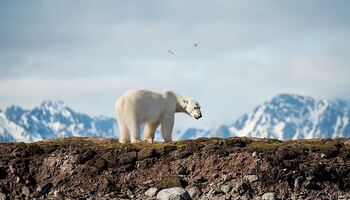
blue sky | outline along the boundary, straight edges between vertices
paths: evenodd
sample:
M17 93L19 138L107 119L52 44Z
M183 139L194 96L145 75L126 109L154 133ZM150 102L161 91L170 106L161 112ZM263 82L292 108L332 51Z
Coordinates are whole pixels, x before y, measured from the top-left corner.
M154 90L170 89L182 94L196 98L201 104L204 116L202 120L192 120L184 115L177 115L176 127L214 127L222 123L230 124L243 113L251 111L256 105L280 93L297 93L325 99L341 98L350 100L350 26L349 1L296 0L284 1L205 1L201 0L197 1L79 1L0 1L0 108L15 104L30 108L47 99L60 99L76 110L93 115L114 115L113 107L115 99L126 90L134 88L146 88ZM168 53L169 48L175 50L175 56ZM197 42L201 42L197 48L192 45Z

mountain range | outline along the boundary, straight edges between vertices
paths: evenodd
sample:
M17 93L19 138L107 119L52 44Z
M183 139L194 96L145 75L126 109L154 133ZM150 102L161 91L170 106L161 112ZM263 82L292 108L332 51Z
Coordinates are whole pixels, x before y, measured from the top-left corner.
M243 136L265 138L274 138L282 140L295 139L327 138L346 137L350 137L350 101L342 100L338 99L334 100L317 100L308 96L289 94L280 94L254 108L252 112L243 115L229 125L220 125L218 128L210 130L191 128L179 133L178 139L182 139L202 137L224 137Z
M317 100L311 97L291 94L280 94L265 102L259 105L251 112L243 115L229 125L220 125L219 127L207 130L196 128L190 128L183 130L175 130L173 136L175 140L203 137L226 137L241 136L273 138L284 140L291 139L296 139L350 137L350 102L343 100ZM79 113L66 106L62 101L44 101L38 106L29 111L18 106L10 106L4 111L0 111L0 142L8 142L17 141L30 142L59 137L84 136L97 136L113 138L117 137L118 133L115 119L111 117L97 116L99 117L91 117L85 114ZM156 133L156 139L161 139L160 133Z
M61 101L43 101L41 105L30 110L24 109L18 106L10 106L4 111L0 111L0 142L10 142L14 141L31 142L47 139L60 137L85 136L116 137L115 122L113 118L101 116L97 117L91 117L85 114L82 114L74 111L68 107Z

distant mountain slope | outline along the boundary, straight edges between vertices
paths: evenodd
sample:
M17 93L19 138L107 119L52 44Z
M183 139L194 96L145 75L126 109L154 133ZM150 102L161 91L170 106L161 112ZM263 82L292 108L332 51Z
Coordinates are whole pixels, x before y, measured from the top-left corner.
M330 100L316 100L313 98L299 95L281 94L258 106L250 113L244 115L234 122L235 123L229 127L231 134L237 136L246 136L261 137L283 139L312 138L325 138L346 137L350 137L350 125L349 121L350 117L350 104L348 101L340 100L328 101Z
M93 136L112 137L116 137L115 122L114 118L102 117L90 117L87 115L76 112L64 105L64 103L60 101L44 101L40 106L36 107L32 110L26 110L17 106L10 106L4 111L0 111L0 142L7 142L16 141L31 142L51 138L77 136Z
M204 137L221 137L244 136L266 138L274 138L282 140L304 138L325 138L350 137L350 102L343 100L317 100L311 97L298 95L286 94L280 94L256 107L251 113L245 114L237 119L232 125L220 125L219 128L207 130L192 128L183 131L179 131L175 134L175 138L182 139L186 139Z

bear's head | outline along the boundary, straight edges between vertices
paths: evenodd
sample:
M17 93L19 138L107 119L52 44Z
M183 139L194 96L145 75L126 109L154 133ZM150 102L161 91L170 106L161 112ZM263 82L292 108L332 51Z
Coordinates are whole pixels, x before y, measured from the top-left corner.
M188 99L184 99L183 102L183 106L187 113L194 118L198 120L199 119L203 116L202 115L200 108L201 108L198 102L194 100Z

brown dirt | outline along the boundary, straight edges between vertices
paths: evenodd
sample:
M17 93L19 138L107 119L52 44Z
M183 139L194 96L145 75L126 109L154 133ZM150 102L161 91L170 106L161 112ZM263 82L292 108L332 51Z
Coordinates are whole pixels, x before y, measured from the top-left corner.
M297 197L301 199L337 199L340 195L350 192L350 152L349 139L328 139L283 141L268 139L246 138L234 138L224 139L216 138L179 141L166 144L162 143L151 144L143 143L122 145L117 140L98 138L65 138L28 144L22 143L0 143L0 192L6 194L8 199L70 199L85 199L89 197L96 199L101 197L123 199L128 199L127 191L130 190L135 199L146 199L144 193L149 187L165 188L180 186L185 188L198 187L203 193L202 198L209 195L224 196L220 189L221 184L229 184L233 188L229 196L233 199L239 197L249 199L259 199L266 192L274 191L280 199L289 199ZM255 175L257 180L249 181L246 175Z

